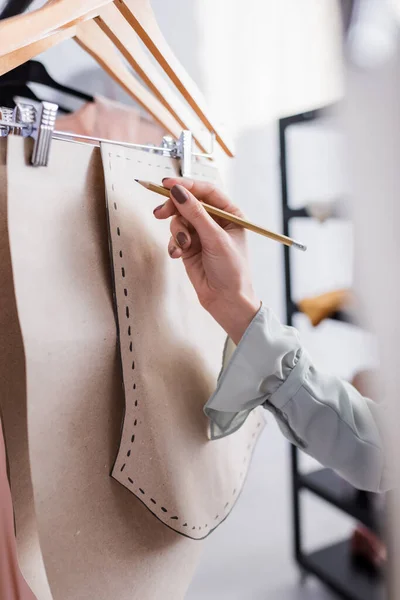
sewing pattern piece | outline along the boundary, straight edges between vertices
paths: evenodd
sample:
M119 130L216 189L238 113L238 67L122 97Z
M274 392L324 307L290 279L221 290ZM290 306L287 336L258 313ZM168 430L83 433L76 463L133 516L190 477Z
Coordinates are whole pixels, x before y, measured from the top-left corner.
M155 220L152 211L160 200L133 180L142 179L158 183L167 175L176 175L177 162L172 159L104 143L102 152L105 175L120 350L122 363L126 406L121 441L112 476L144 503L157 518L180 534L196 539L203 539L227 517L241 491L255 445L264 425L264 418L259 410L253 411L246 423L238 432L222 440L210 441L208 437L208 422L203 412L203 406L215 388L221 365L226 335L200 305L188 279L181 261L173 261L168 257L169 224ZM193 178L218 182L215 167L193 163Z

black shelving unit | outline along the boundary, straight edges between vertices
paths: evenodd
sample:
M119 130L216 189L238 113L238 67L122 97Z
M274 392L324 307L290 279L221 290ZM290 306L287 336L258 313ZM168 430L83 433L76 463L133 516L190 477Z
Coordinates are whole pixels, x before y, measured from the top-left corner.
M377 526L373 511L370 506L370 495L357 490L329 469L322 469L306 474L299 470L299 450L292 445L290 451L292 486L293 514L293 542L295 559L304 574L313 574L345 600L384 600L386 596L383 581L381 577L354 562L351 557L349 541L340 542L311 553L305 553L303 547L301 509L302 491L307 490L333 506L374 530ZM288 117L279 120L279 132L283 234L290 236L290 222L292 218L309 218L306 209L290 209L289 202L286 132L289 126L312 121L324 115L329 106L321 109L302 113ZM293 324L293 317L298 310L292 298L291 285L291 250L284 245L284 258L286 309L286 318L288 326ZM348 316L344 313L338 313L332 318L349 322Z

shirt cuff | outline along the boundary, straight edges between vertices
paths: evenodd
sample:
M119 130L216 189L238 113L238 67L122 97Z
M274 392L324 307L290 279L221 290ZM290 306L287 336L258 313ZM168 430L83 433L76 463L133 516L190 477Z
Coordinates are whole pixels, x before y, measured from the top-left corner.
M261 306L233 353L228 365L222 370L216 390L204 407L204 411L210 420L210 439L217 439L233 433L243 424L251 411L258 406L263 404L274 396L280 405L284 400L280 393L283 383L290 379L292 383L300 387L301 382L297 382L297 378L289 377L294 368L301 360L302 351L297 332L294 328L282 325L270 309ZM225 353L230 349L227 343Z

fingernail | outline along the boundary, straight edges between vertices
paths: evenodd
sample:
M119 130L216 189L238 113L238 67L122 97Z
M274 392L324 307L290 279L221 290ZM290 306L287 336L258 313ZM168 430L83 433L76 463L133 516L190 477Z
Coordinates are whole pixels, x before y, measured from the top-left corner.
M174 185L171 190L171 193L175 200L180 204L181 204L185 203L188 198L188 194L186 190L183 186L178 185Z
M180 247L182 248L187 244L188 240L188 239L187 235L183 232L179 232L176 237L176 240Z
M153 214L154 214L162 208L163 208L164 204L158 206L153 210Z
M162 179L162 183L164 183L164 181L166 181L170 179L169 177L165 177Z
M175 246L173 246L168 249L168 251L170 256L173 257L174 253L179 249Z

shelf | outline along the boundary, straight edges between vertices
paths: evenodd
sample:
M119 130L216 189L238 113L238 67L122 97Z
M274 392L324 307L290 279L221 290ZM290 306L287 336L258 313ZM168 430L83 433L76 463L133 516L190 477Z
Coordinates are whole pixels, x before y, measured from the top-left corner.
M353 560L350 553L350 546L348 541L344 541L322 549L307 555L307 554L302 555L300 559L300 564L306 571L315 575L343 598L347 600L384 600L385 596L383 578L364 567L357 565Z
M338 214L333 214L325 218L325 220L321 221L311 214L307 208L307 207L294 208L286 207L284 210L284 219L287 224L290 220L296 218L301 218L314 219L317 224L322 225L328 221L335 221L348 222L345 216Z
M338 311L333 314L329 316L326 320L332 320L350 324L352 325L356 325L355 321L349 314L344 311ZM296 304L292 302L290 305L288 303L288 310L290 313L291 319L294 315L299 314L304 314L298 308Z
M317 118L321 114L322 110L320 109L300 113L279 119L279 125L283 131L289 126L307 121L311 121Z
M286 207L284 214L284 219L289 220L293 218L312 218L305 207L297 208L293 208L293 209L288 207L287 209Z
M308 490L327 501L354 518L368 527L375 530L377 525L373 510L369 507L369 494L357 490L330 469L325 468L306 474L299 474L297 477L297 487Z
M286 207L284 210L284 218L287 223L292 219L297 218L303 218L314 219L317 224L323 225L325 222L333 220L338 221L347 222L347 218L342 215L333 214L327 217L323 222L319 221L316 217L312 215L306 207L294 208Z
M338 321L346 323L353 324L354 326L354 321L349 314L344 311L337 311L337 312L330 316L329 319Z

